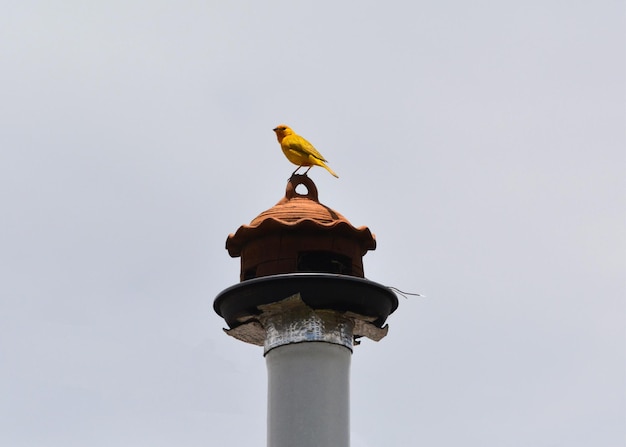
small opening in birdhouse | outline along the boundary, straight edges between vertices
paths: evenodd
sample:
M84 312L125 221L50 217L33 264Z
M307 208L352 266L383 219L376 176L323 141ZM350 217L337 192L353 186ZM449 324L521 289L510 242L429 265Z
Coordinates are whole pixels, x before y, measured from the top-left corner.
M298 195L306 196L309 192L307 186L301 183L296 186L295 190Z
M301 252L298 254L297 271L302 272L308 272L331 273L348 275L352 275L352 264L351 259L347 256L332 252L326 251L311 251L307 252Z

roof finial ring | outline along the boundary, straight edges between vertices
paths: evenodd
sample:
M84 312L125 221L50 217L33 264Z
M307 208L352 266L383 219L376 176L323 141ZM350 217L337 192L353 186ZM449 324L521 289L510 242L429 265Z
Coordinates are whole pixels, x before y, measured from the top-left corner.
M297 197L303 198L307 198L314 201L319 203L318 196L318 191L313 181L306 175L293 174L288 181L286 189L285 197L290 200ZM296 188L300 185L304 185L307 191L305 194L301 194L296 191Z

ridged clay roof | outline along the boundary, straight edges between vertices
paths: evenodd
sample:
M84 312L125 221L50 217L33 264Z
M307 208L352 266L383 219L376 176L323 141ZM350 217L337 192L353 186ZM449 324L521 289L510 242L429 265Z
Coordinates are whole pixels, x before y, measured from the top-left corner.
M263 212L253 219L249 225L242 225L235 233L228 236L226 243L226 247L231 257L239 257L243 247L249 240L287 229L295 229L309 231L331 231L337 234L346 235L355 239L363 246L363 252L376 249L375 237L366 226L355 228L344 216L319 202L317 188L311 179L305 175L294 175L288 180L285 196L273 207ZM300 184L307 188L307 194L300 194L295 190Z

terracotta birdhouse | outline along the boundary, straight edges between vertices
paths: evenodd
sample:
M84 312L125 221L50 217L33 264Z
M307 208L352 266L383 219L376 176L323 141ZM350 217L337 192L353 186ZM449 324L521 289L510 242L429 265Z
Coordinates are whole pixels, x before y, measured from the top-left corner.
M367 227L356 228L342 215L319 202L317 188L311 179L304 175L294 175L288 182L285 195L275 206L261 213L247 225L242 226L227 238L226 247L231 257L241 257L241 281L271 275L308 272L337 274L364 278L362 258L368 250L375 250L376 244L374 236ZM295 189L299 186L306 189L306 193L300 193Z

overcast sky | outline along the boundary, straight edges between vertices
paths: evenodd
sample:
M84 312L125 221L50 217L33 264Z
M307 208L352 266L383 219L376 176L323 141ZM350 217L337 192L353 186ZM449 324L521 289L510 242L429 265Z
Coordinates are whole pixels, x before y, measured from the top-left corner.
M293 167L282 154L271 128L284 121L313 143L329 161L339 180L317 167L310 172L323 203L376 233L378 248L363 259L367 278L428 297L404 299L389 320L390 334L378 343L365 340L352 356L351 423L352 447L396 446L623 447L626 441L626 254L625 9L623 1L540 1L334 2L147 0L83 2L5 1L0 22L0 445L14 447L265 446L266 367L261 348L242 343L223 334L224 323L212 310L213 299L223 289L238 282L239 260L230 258L224 247L226 236L280 200Z

